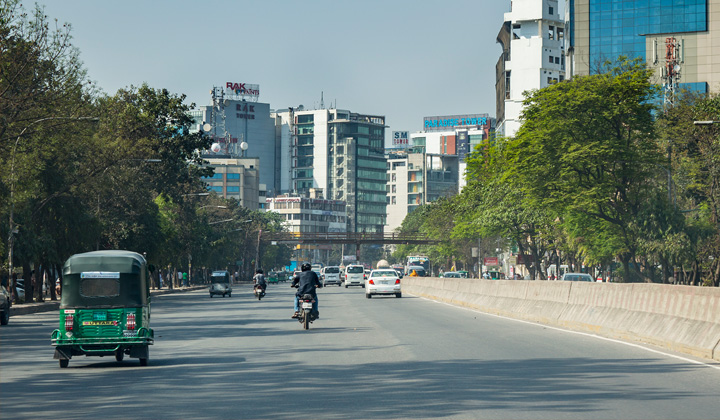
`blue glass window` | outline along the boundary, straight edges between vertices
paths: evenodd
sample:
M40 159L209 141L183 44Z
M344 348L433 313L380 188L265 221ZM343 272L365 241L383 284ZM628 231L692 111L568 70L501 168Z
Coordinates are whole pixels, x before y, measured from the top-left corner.
M227 192L230 193L238 193L240 190L239 186L228 186L226 189Z
M217 193L222 193L223 191L223 190L222 186L212 186L211 188L210 186L210 191L213 191Z
M589 0L590 38L590 59L592 71L606 59L614 59L621 55L626 55L631 58L638 57L645 59L645 37L638 34L652 34L702 32L707 30L707 0ZM574 1L570 5L574 9ZM612 45L612 50L607 48Z
M228 173L226 178L229 180L234 179L232 180L236 180L240 178L240 174L236 173Z

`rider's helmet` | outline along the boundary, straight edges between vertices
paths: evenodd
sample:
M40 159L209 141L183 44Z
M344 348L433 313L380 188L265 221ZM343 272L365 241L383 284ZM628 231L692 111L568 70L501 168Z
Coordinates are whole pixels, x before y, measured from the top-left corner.
M261 269L257 269L256 272L258 274L263 274L263 270Z
M306 262L301 265L301 271L310 271L312 267L311 268L311 264Z

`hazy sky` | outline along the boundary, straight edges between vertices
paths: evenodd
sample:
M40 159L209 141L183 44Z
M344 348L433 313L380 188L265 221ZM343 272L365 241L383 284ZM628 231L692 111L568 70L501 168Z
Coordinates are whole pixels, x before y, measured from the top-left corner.
M424 116L485 113L495 116L495 65L502 51L495 38L502 25L504 13L510 11L510 0L253 0L38 0L50 19L72 24L73 44L79 49L89 75L105 92L112 94L121 88L146 82L152 87L186 94L188 102L204 105L211 104L210 89L230 81L260 85L259 102L269 103L272 110L303 104L306 109L319 108L323 91L325 108L337 104L338 108L371 115L384 115L390 130L421 131Z

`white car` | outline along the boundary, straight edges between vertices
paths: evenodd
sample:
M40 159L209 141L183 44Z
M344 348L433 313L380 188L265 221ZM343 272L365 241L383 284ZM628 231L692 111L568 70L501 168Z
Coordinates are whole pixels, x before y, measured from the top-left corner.
M565 273L562 278L563 281L574 281L589 282L593 282L595 281L591 275L584 273Z
M370 299L374 295L395 295L396 298L402 298L400 279L396 271L392 269L378 269L376 270L372 270L365 282L365 290L366 298Z
M361 265L350 265L346 267L345 273L344 284L346 289L349 286L360 286L365 287L364 282L365 278L364 274L365 268Z

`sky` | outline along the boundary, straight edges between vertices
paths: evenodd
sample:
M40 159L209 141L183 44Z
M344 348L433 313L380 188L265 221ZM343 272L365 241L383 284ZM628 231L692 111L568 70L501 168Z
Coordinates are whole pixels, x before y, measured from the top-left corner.
M335 107L363 114L384 115L390 131L422 131L423 117L484 113L495 116L495 65L501 53L496 37L502 26L504 13L510 11L510 0L191 0L37 0L50 20L71 24L73 40L90 78L106 93L113 94L119 89L144 84L187 96L187 103L211 105L210 89L228 82L259 84L259 102L269 103L271 109L285 109L302 105L307 109L319 109L323 97L325 108Z

